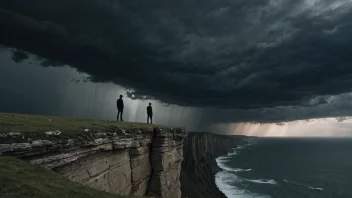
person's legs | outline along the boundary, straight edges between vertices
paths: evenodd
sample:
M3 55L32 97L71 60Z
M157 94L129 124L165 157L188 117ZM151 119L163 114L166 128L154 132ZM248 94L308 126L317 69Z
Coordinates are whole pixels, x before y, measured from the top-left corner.
M150 116L151 124L153 124L152 117L153 116Z
M123 113L123 109L121 109L121 110L120 114L121 112L120 117L120 121L125 121L122 119Z
M119 121L120 110L118 110L117 117L117 121Z
M147 115L147 122L149 125L149 117L151 116Z

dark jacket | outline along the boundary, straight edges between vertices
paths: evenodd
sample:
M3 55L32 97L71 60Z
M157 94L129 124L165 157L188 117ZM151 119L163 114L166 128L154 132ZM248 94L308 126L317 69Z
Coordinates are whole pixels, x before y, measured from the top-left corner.
M117 107L118 110L122 110L124 108L124 104L122 99L120 99L122 98L118 99L116 103Z
M148 106L147 109L147 113L149 116L153 116L152 106Z

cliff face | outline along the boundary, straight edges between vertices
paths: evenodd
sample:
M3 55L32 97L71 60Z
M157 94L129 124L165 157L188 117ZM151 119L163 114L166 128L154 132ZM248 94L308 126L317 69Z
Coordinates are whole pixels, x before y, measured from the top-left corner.
M188 136L183 145L184 155L184 159L182 163L181 176L181 184L182 197L197 198L217 197L221 198L222 197L227 198L224 194L217 189L214 176L215 176L216 172L220 170L217 165L215 160L218 156L226 154L231 149L236 147L237 145L244 144L246 141L245 137L237 136L232 136L218 135L207 133L189 133Z
M35 136L29 136L28 133L12 132L0 134L0 155L11 156L27 160L34 164L53 170L68 178L73 181L83 184L96 189L123 195L164 197L175 198L181 198L180 183L180 176L181 164L183 157L183 141L187 136L187 132L182 129L174 129L148 128L136 129L125 130L120 130L116 133L91 133L87 131L84 135L91 137L89 140L81 137L67 139L60 137L60 131L51 131Z
M245 142L244 137L215 135L207 133L191 133L185 141L188 133L184 129L166 128L152 128L147 124L68 118L13 114L0 114L0 155L14 157L26 160L33 164L52 170L73 181L103 191L130 196L147 196L171 198L180 198L181 196L190 198L225 197L215 186L214 175L219 169L216 164L215 158L226 153L230 149Z

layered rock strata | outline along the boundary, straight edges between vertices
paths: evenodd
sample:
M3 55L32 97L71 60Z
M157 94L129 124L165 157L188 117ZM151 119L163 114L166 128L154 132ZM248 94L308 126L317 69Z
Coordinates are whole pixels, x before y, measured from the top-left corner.
M87 131L78 137L66 138L58 131L34 135L31 133L21 133L16 132L2 133L0 137L0 154L7 156L12 156L27 160L34 164L51 169L74 181L91 187L100 190L123 195L164 197L177 198L181 197L180 180L181 163L183 158L183 141L187 136L187 132L183 129L161 128L137 129L133 129L111 133L92 133Z
M156 130L156 134L152 143L151 152L152 173L151 178L148 189L148 195L169 198L174 198L181 197L180 182L181 163L183 159L183 140L184 136L175 136L169 133Z

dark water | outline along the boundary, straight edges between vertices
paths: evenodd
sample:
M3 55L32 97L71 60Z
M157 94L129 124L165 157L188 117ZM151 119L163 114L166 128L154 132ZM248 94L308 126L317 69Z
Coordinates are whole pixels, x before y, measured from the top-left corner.
M322 138L292 139L267 138L256 140L248 145L235 149L233 153L217 158L218 165L225 170L216 174L216 181L219 188L225 193L227 197L242 198L260 197L285 198L352 198L352 139L348 138L334 138L328 139Z

